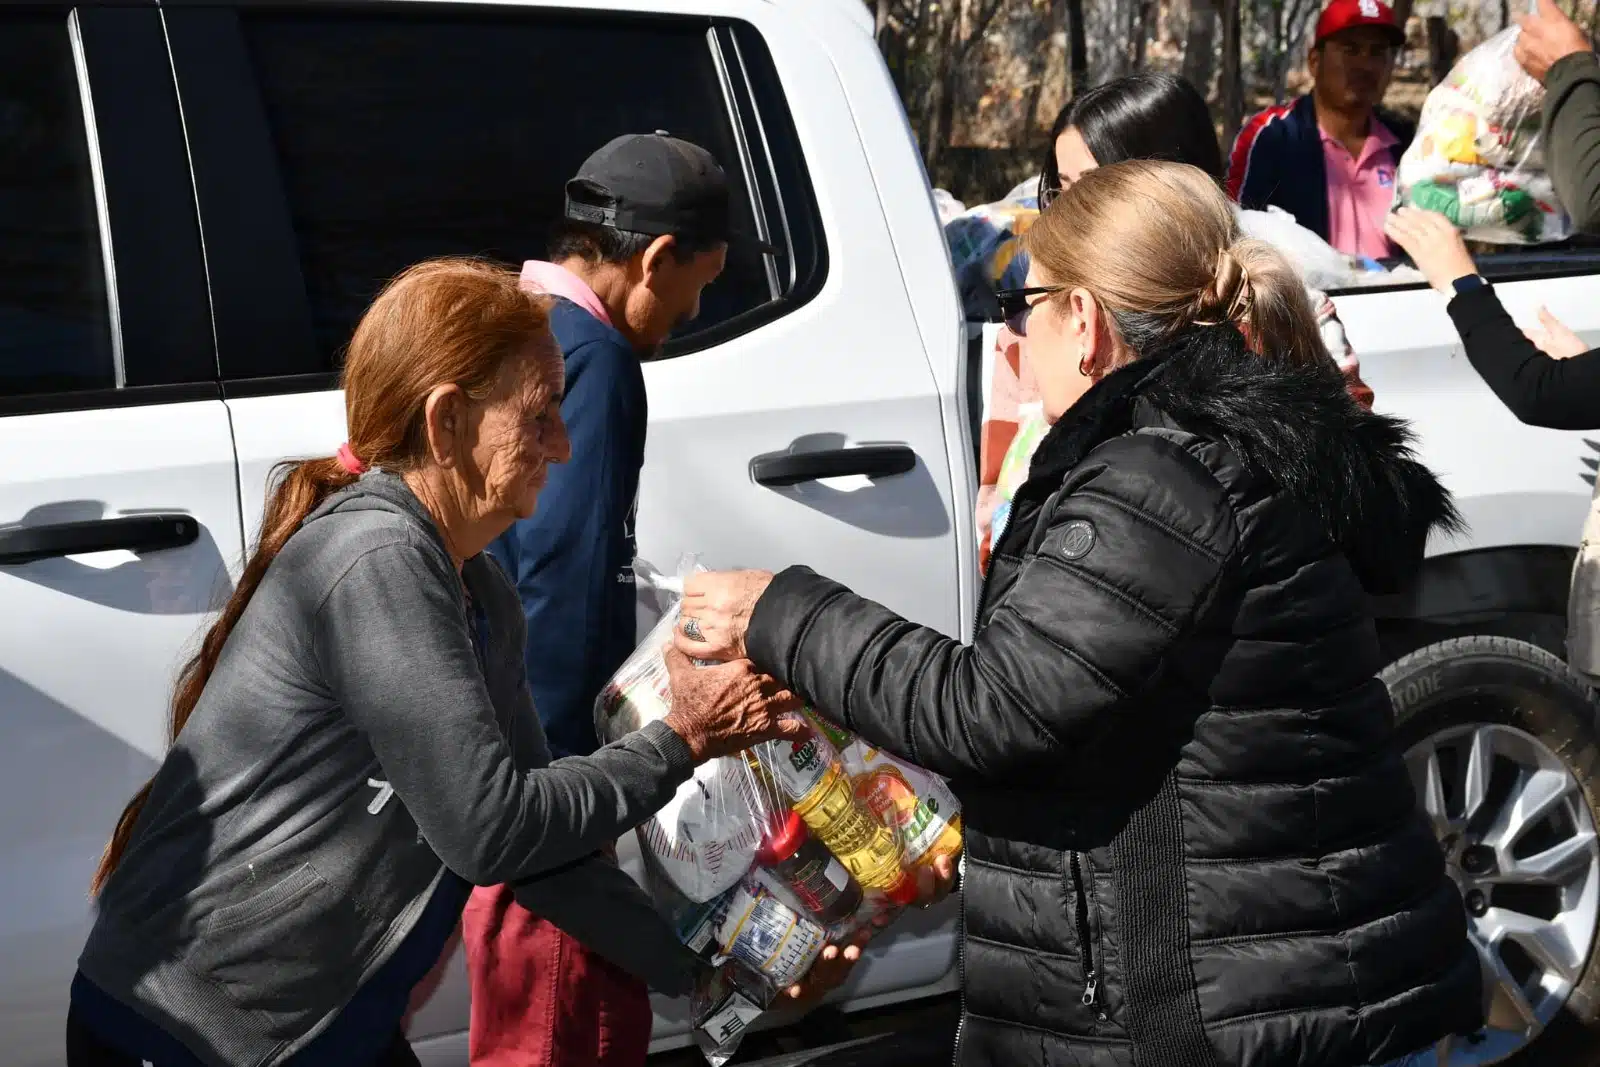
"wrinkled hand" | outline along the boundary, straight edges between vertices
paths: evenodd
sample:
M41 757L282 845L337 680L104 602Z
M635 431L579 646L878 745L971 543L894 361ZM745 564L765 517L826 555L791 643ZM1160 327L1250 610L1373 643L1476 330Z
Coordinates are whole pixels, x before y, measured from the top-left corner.
M1452 283L1457 279L1477 273L1477 269L1461 235L1452 222L1442 214L1405 206L1387 216L1384 232L1408 254L1433 288L1446 296L1453 296Z
M680 608L680 621L675 633L675 644L677 648L698 659L732 660L746 658L745 639L755 605L774 577L769 571L746 571L703 572L690 575L684 580L684 593Z
M1591 347L1579 336L1553 316L1546 307L1541 307L1538 312L1540 327L1523 329L1524 334L1533 344L1548 356L1555 359L1567 359L1587 352Z
M860 932L845 945L832 944L826 945L803 981L784 990L783 998L787 1006L811 1006L845 981L861 957L862 948L868 937L867 932Z
M1592 50L1591 42L1580 28L1560 10L1553 0L1538 0L1537 13L1519 15L1515 20L1520 29L1514 48L1514 55L1517 61L1530 76L1543 83L1551 67L1559 60L1574 53Z
M700 667L671 645L663 649L672 697L672 710L663 721L687 743L697 764L716 757L734 754L765 740L803 738L809 731L797 714L803 705L797 697L774 679L757 671L747 659Z

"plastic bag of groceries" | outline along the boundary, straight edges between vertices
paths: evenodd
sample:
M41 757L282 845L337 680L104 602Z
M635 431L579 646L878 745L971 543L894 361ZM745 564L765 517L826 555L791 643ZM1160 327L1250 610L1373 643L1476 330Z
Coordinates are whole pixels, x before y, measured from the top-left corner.
M1546 171L1540 128L1544 89L1521 69L1513 54L1518 29L1513 27L1496 34L1460 58L1442 83L1429 92L1422 109L1417 135L1399 163L1397 202L1446 215L1470 239L1496 244L1531 244L1564 240L1573 230Z
M874 930L898 907L915 899L915 866L960 851L960 809L941 779L895 760L807 713L808 734L793 741L775 742L703 764L665 807L638 829L647 889L674 925L682 942L712 965L690 999L695 1040L713 1066L731 1058L744 1032L784 989L802 980L827 944ZM677 623L683 577L701 568L687 559L674 577L665 576L641 562L634 567L642 587L654 590L664 614L602 692L594 709L597 734L607 743L669 714L672 696L662 651Z

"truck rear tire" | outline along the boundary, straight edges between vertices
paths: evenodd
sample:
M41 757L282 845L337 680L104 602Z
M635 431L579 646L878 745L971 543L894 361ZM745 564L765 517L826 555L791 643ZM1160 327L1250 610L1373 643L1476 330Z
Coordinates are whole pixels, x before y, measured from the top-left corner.
M1399 659L1380 674L1394 701L1397 732L1419 799L1444 847L1450 872L1463 894L1485 971L1489 1026L1471 1040L1453 1039L1447 1067L1514 1064L1524 1067L1580 1067L1600 1060L1600 862L1600 710L1588 685L1558 658L1531 644L1503 637L1471 636L1441 641Z

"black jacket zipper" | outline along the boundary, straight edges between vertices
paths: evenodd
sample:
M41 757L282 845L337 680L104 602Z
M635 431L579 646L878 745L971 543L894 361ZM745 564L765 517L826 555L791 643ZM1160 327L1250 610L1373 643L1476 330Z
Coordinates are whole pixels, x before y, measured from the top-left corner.
M959 920L957 941L958 955L958 988L960 1008L952 1053L952 1067L959 1065L962 1033L964 1029L966 1014L966 1003L965 992L966 986L965 963L965 928L966 920L964 886L964 878L958 874ZM961 864L964 868L964 854Z
M1085 987L1080 999L1082 1004L1092 1010L1098 1020L1104 1022L1108 1018L1099 995L1100 976L1097 969L1089 921L1089 902L1084 883L1079 852L1073 851L1068 854L1075 895L1076 922L1082 960L1085 972Z

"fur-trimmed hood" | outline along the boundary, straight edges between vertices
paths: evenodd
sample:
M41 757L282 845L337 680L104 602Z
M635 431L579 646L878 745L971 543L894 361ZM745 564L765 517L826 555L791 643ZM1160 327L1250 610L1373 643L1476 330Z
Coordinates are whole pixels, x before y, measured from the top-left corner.
M1113 372L1091 389L1050 429L1033 457L1029 481L1056 485L1100 442L1143 426L1167 423L1226 445L1251 472L1268 478L1315 515L1355 569L1367 591L1382 594L1402 588L1420 564L1430 530L1460 530L1462 523L1448 491L1414 455L1411 432L1403 420L1370 412L1351 400L1333 362L1311 367L1294 365L1251 353L1236 328L1193 327L1166 348Z

